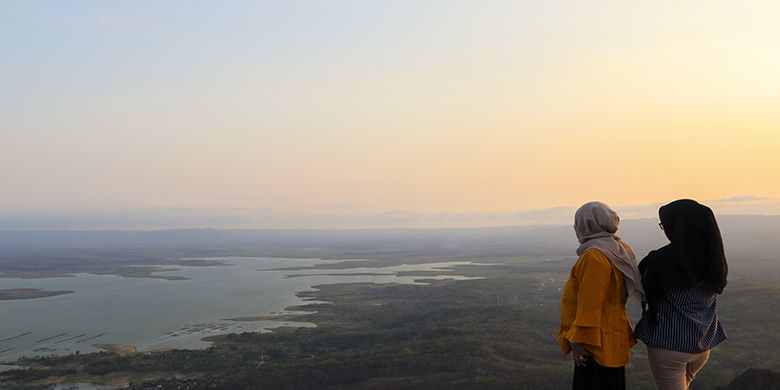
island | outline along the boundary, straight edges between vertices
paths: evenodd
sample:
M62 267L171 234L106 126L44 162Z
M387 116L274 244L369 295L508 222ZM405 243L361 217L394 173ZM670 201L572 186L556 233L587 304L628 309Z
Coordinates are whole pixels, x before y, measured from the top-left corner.
M74 293L74 291L66 290L49 291L45 290L30 288L19 288L15 289L0 289L0 301L6 300L10 300L31 299L48 297L66 294Z

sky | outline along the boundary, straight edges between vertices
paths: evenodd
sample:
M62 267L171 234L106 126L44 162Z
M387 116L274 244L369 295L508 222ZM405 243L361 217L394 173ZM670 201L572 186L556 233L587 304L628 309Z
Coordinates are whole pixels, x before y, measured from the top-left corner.
M0 228L190 226L275 227L448 226L556 223L570 219L573 208L589 200L600 199L631 217L653 217L658 205L683 197L709 202L719 213L780 214L780 49L780 3L773 1L608 2L594 1L163 1L0 1L0 13Z

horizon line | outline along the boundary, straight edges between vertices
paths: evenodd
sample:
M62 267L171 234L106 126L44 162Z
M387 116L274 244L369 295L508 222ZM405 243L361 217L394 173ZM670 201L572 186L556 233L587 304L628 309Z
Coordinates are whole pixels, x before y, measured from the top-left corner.
M551 223L549 224L502 225L465 226L430 226L382 227L269 227L247 228L215 227L163 227L141 228L68 228L16 229L0 228L0 233L132 233L142 233L181 231L207 231L238 232L316 232L339 231L422 231L445 230L478 230L501 229L523 229L530 230L546 228L553 228L570 226L566 223ZM760 217L765 218L780 217L780 214L729 213L719 214L719 217ZM657 219L653 217L642 217L621 219L621 223L626 222L641 221Z

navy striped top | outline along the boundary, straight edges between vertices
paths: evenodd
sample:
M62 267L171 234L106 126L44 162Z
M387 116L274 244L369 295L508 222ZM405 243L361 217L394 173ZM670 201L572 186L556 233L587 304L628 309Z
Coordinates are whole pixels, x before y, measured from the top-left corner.
M656 322L652 322L650 311L646 311L638 323L635 330L635 336L650 347L658 348L687 353L698 353L705 352L723 341L727 338L716 311L717 301L717 294L701 286L691 288L670 290L664 294L655 311Z

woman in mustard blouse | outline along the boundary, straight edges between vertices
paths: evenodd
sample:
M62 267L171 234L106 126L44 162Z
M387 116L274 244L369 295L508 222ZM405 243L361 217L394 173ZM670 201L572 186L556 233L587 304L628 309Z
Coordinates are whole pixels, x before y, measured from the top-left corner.
M563 291L561 303L561 320L558 336L559 345L564 356L573 351L574 369L573 389L605 390L625 389L625 375L624 366L629 362L629 350L636 342L626 311L627 298L632 295L641 302L644 295L641 284L641 278L632 248L615 235L620 221L617 213L601 202L588 202L576 211L574 227L580 245L576 253L580 256L574 265Z

